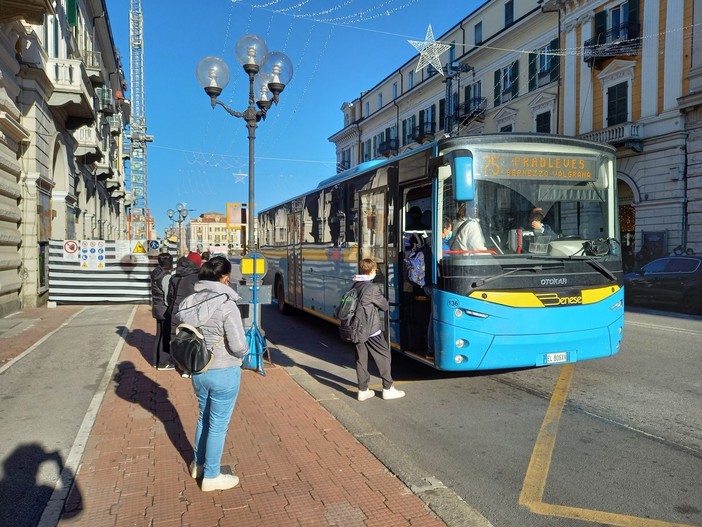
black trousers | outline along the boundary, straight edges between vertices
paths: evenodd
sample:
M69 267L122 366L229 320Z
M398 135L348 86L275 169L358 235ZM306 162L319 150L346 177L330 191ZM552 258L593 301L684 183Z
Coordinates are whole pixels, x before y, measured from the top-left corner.
M171 324L171 317L167 317L161 320L156 320L157 326L154 347L154 367L156 367L169 359L170 359Z
M368 355L370 354L375 362L382 380L383 389L388 389L392 386L393 382L391 374L391 353L390 348L383 334L383 333L369 338L367 341L356 344L356 368L359 390L363 391L367 389L370 381L370 375L368 371Z

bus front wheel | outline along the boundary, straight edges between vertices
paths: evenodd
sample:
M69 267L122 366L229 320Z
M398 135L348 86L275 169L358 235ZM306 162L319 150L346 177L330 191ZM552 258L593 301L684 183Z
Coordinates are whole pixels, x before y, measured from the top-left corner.
M280 313L286 315L291 313L292 309L290 305L285 302L285 290L284 285L282 281L278 281L276 289L276 297L278 305L278 309Z

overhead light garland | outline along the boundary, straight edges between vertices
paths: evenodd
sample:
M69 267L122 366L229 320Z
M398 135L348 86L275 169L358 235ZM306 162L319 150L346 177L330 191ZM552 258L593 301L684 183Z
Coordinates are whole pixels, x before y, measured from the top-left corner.
M452 46L436 41L433 34L432 26L429 24L424 41L407 40L421 54L415 71L418 72L428 64L432 65L443 77L444 74L440 56Z

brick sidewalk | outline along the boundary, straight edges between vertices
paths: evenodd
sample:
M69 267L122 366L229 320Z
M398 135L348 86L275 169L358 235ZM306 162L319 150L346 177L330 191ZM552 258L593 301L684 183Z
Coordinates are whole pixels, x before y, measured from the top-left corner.
M192 458L192 441L197 415L197 405L190 381L172 372L156 371L149 363L155 326L148 306L139 306L117 366L116 375L104 398L85 449L73 489L68 498L60 526L288 526L438 526L445 525L403 483L392 474L280 367L266 364L266 376L244 370L241 389L228 434L222 461L240 477L242 483L233 490L203 493L186 469Z

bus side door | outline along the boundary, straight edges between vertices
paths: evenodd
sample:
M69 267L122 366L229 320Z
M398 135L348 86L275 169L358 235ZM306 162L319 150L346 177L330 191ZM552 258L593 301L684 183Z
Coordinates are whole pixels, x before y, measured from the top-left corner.
M360 214L359 239L359 260L366 258L373 258L376 262L378 267L375 282L380 285L384 295L388 295L387 231L388 219L386 188L370 190L360 194L361 209ZM387 317L381 313L382 324L387 325Z
M299 213L292 213L288 215L288 231L289 235L288 246L287 293L286 298L288 303L298 308L302 307L302 280L301 276L302 272L301 257L301 237L300 228L301 222Z

